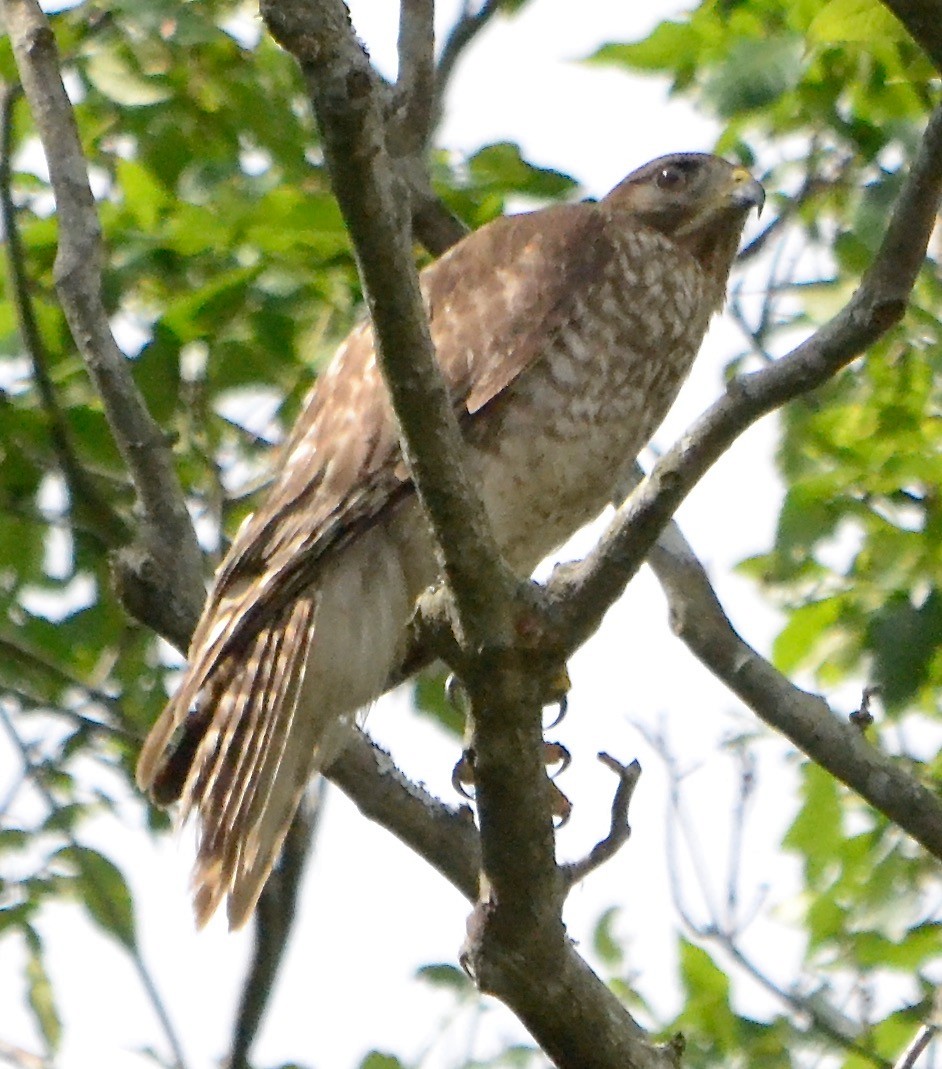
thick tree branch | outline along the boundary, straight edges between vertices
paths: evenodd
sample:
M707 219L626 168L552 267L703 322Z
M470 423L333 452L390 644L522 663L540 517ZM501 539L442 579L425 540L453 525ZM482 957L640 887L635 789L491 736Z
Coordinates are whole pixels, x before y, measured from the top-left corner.
M3 9L21 79L43 146L56 199L59 236L55 273L57 290L74 339L104 405L111 430L133 480L144 517L138 551L126 559L121 578L131 610L183 647L203 603L202 559L166 439L150 415L134 383L129 364L114 339L102 298L103 252L99 222L73 112L61 78L57 48L47 20L36 0L4 0Z
M705 572L675 524L670 525L651 552L648 559L668 597L673 631L685 642L698 659L765 722L788 738L814 761L845 783L925 847L931 853L942 861L942 804L933 792L924 787L886 755L874 747L857 727L831 710L821 696L808 693L795 686L739 637L724 613Z
M603 616L639 568L671 515L708 469L753 422L792 399L821 385L862 353L901 319L923 260L942 194L942 112L940 108L930 118L918 153L895 206L880 247L867 273L845 308L785 357L763 370L732 379L723 395L656 464L647 479L629 497L596 547L581 564L557 568L545 589L563 642L574 651L595 631Z
M13 200L11 171L13 108L21 93L19 85L4 85L0 91L0 217L3 225L10 292L23 345L30 359L41 406L45 414L56 461L68 488L71 510L82 527L93 532L110 549L130 541L130 531L123 520L100 494L93 480L78 458L67 421L59 406L49 369L49 358L39 330L29 290L25 251L20 236L16 210Z
M455 598L462 633L471 645L486 645L506 630L507 615L499 593L513 594L517 584L501 559L482 506L463 471L465 449L442 377L435 361L413 261L408 197L390 162L383 119L384 90L352 28L343 0L326 0L314 6L299 0L263 0L261 11L274 37L298 59L311 97L335 191L355 247L377 339L380 364L399 420L411 472L441 551L446 581Z
M326 770L326 776L349 796L363 815L385 827L436 869L468 899L474 901L477 894L481 857L479 835L470 811L466 806L456 810L441 802L401 773L389 755L362 733L357 733L344 751Z

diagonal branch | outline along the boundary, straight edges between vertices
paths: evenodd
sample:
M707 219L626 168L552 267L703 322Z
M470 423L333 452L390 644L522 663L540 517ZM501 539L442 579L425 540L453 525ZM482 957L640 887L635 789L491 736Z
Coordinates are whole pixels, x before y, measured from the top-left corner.
M131 474L143 515L139 552L126 560L121 591L138 585L136 602L131 592L132 611L147 612L146 620L181 646L198 616L203 600L202 559L165 436L150 415L134 383L129 364L114 339L102 297L102 267L104 258L99 221L72 108L62 81L55 39L37 0L4 0L3 9L22 83L45 151L57 207L59 242L55 267L56 286L72 335L103 402L112 433Z
M105 545L114 548L130 540L130 533L125 522L102 496L90 475L78 458L66 419L59 406L49 369L49 357L37 323L26 273L26 259L11 190L12 180L11 170L13 109L21 91L20 86L7 84L0 89L0 211L6 247L6 257L12 302L15 310L22 342L30 359L42 409L45 413L52 445L59 467L68 488L71 508L85 528L95 532Z
M821 696L807 693L790 682L737 634L719 603L704 570L675 523L670 525L650 554L649 561L668 597L672 628L698 659L767 724L788 738L808 756L854 790L914 838L936 857L942 860L942 805L934 793L920 784L888 756L871 745L860 730L831 710Z
M342 0L322 0L313 6L300 0L264 0L261 10L273 34L300 62L318 121L334 189L355 245L378 344L380 366L396 413L411 472L438 544L462 658L457 668L471 700L471 742L481 834L481 875L477 906L470 920L468 960L480 987L503 998L558 1066L585 1069L668 1069L676 1064L677 1050L652 1045L638 1024L573 949L561 920L563 882L555 861L549 782L542 764L541 710L551 669L556 669L555 651L524 650L525 622L535 618L527 584L520 584L502 561L478 496L470 489L463 469L464 447L434 356L411 254L411 211L391 164L382 120L380 83L354 35Z

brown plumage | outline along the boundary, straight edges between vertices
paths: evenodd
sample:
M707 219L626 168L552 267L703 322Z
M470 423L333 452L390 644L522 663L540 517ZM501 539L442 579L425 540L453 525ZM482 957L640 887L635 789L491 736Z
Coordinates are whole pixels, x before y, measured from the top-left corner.
M196 918L202 924L226 895L230 924L236 928L250 916L310 776L340 752L358 710L382 693L401 659L403 632L417 594L437 576L433 547L400 449L390 404L377 367L371 328L366 323L353 330L315 386L285 447L268 498L241 528L220 568L190 648L188 672L143 746L137 782L163 804L180 798L184 815L195 810L201 827L194 879ZM421 274L432 337L469 445L469 466L510 565L526 574L551 550L605 506L624 466L634 460L678 393L713 313L720 307L747 211L762 202L762 189L746 171L710 155L679 154L661 158L632 173L600 202L565 205L497 220L462 241Z

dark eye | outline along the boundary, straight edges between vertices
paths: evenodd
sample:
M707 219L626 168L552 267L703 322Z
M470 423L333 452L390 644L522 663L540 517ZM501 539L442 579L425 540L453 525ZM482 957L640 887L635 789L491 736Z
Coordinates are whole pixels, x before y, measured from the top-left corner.
M656 177L656 183L659 188L670 191L678 191L684 188L687 181L687 173L679 167L675 166L665 166L658 173Z

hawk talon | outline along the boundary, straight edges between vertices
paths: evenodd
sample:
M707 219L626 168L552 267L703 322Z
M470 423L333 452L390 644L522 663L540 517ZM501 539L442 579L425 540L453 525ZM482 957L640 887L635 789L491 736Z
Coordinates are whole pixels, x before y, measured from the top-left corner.
M571 754L566 747L557 742L544 742L543 746L544 752L544 763L549 771L549 765L559 764L559 766L555 771L547 773L552 780L567 770L572 761Z
M557 709L557 713L553 720L546 725L546 730L551 730L556 728L564 719L568 712L568 694L563 694L556 703Z
M473 791L467 788L473 787L474 780L473 765L473 750L465 749L452 771L451 782L454 790L463 797L471 801L476 800Z
M552 793L552 797L551 808L554 821L554 828L557 830L563 827L570 818L572 810L572 804L568 797L551 781L550 785Z

